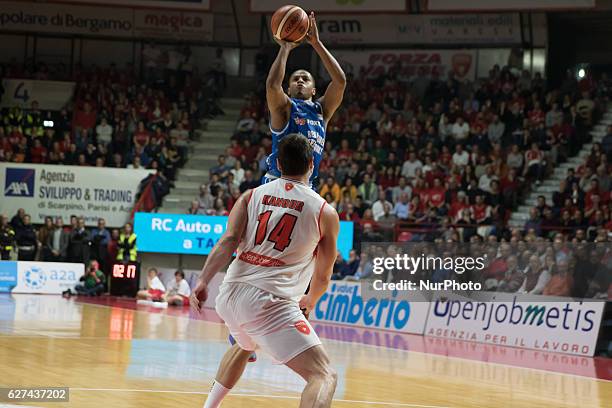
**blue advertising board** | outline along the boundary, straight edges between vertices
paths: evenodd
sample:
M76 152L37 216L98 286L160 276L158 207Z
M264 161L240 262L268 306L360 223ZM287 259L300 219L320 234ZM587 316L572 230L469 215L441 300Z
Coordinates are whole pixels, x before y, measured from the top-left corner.
M18 274L18 263L14 261L0 261L0 293L5 292L11 292L14 287L17 286Z
M139 252L148 252L182 254L207 255L225 231L227 224L228 216L214 216L149 213L136 213L134 224L135 232L137 236L137 247ZM353 246L353 223L341 220L337 246L343 257L347 259Z
M371 291L362 290L366 283L343 281L332 281L310 315L310 320L353 326L388 330L407 333L423 334L429 309L429 303L425 298L421 300L402 292L385 293L381 292L379 296Z

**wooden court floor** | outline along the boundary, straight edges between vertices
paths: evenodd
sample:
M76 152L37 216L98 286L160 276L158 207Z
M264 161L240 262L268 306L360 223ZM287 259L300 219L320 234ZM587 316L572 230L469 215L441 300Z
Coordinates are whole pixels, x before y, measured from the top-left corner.
M42 407L156 407L202 407L219 361L227 347L225 327L219 323L160 313L81 303L52 296L16 295L0 295L0 387L70 386L70 403L24 403L19 406ZM478 361L441 355L323 338L339 377L333 408L378 407L612 407L612 382L578 375ZM249 365L243 378L223 404L223 408L244 408L297 407L303 382L285 367L273 365L266 357L260 355L259 361ZM18 406L0 401L0 407Z

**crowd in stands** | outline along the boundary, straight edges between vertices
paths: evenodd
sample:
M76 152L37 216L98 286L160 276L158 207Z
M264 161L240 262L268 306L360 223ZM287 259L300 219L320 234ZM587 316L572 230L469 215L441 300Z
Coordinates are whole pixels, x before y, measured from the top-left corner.
M571 71L558 87L549 87L540 74L494 66L486 79L471 81L429 76L420 69L414 78L403 77L400 67L391 68L386 74L372 78L364 72L349 76L343 104L327 125L327 138L316 189L338 212L341 219L355 222L355 248L347 261L339 256L333 278L359 277L372 254L362 250L361 242L484 241L504 242L519 245L534 242L574 243L589 242L608 242L612 227L610 185L612 149L612 126L601 143L595 143L584 163L570 169L549 203L541 196L523 228L508 226L508 220L529 191L544 180L556 166L575 155L591 138L589 131L605 111L612 92L612 81L604 74L596 78L588 74L579 81ZM218 96L217 75L207 82L194 75L166 75L166 80L137 81L132 66L122 70L112 65L106 69L77 67L70 76L77 82L74 104L53 117L53 127L41 125L46 118L33 100L30 110L13 109L2 112L0 131L0 160L9 161L159 169L165 178L173 181L176 169L184 162L192 132L200 119L220 113L213 100ZM202 185L188 212L194 214L227 215L242 191L259 186L272 145L264 94L257 92L246 96L240 119L225 154L219 156L217 165L210 169L210 182ZM540 267L550 270L559 267L557 259L550 265L540 258ZM525 268L530 258L517 252L520 268ZM16 69L4 66L5 73ZM319 90L326 87L318 80Z
M125 168L144 168L158 170L158 175L172 182L175 178L176 171L186 160L190 141L195 137L194 130L199 127L200 120L222 113L215 102L219 95L219 90L213 73L201 77L180 71L166 70L158 75L149 73L140 79L130 63L123 69L112 64L104 68L95 66L83 67L77 65L68 76L66 71L54 72L62 78L76 82L74 99L59 112L41 110L37 100L28 101L28 109L14 107L0 111L0 161ZM38 79L56 79L42 63L34 68L14 63L0 67L4 77L13 78L32 77Z
M611 168L609 162L612 151L604 151L601 143L595 143L585 162L576 169L569 167L565 178L560 181L558 189L553 193L552 202L548 202L544 196L539 196L536 205L530 209L530 218L525 224L524 231L529 234L552 238L558 231L573 238L584 241L602 240L612 229L611 211L612 207L611 193ZM612 137L612 127L608 126L606 138Z
M419 231L438 230L441 225L469 225L475 227L461 237L466 242L473 233L493 234L500 239L509 237L508 218L531 185L538 184L557 165L578 152L582 145L590 140L589 130L604 110L612 89L611 82L604 76L598 80L588 77L578 82L570 72L559 89L549 89L538 73L533 77L526 71L516 75L508 69L494 66L487 79L474 82L428 77L422 71L412 81L401 77L392 70L384 76L372 79L362 75L349 79L343 105L327 125L327 141L319 172L318 192L339 212L341 220L356 221L359 234L380 234L383 238L398 237L386 228L401 221ZM265 160L271 149L271 138L267 122L265 98L260 95L250 95L245 102L237 128L225 155L219 157L218 165L210 169L212 183L203 186L190 211L212 213L231 210L234 193L256 185L265 171ZM609 167L610 142L604 147L596 143L586 165L573 169L551 209L553 223L535 231L544 236L565 225L559 216L567 198L572 199L570 218L580 227L603 227L610 222Z
M539 73L519 72L495 65L487 78L473 82L452 78L427 77L423 71L411 79L402 77L399 70L392 69L383 76L371 78L362 73L348 79L343 105L327 125L327 140L319 171L317 191L338 211L340 219L355 222L355 250L348 261L338 256L339 265L334 278L356 275L363 255L360 251L361 242L452 240L456 242L469 242L474 238L500 242L561 239L565 242L607 241L612 230L610 188L612 144L612 126L601 144L597 143L584 164L571 169L550 204L541 198L524 228L509 227L508 220L529 191L551 173L554 168L576 154L591 139L590 130L604 112L612 92L612 83L605 74L598 78L588 76L578 81L570 71L560 87L550 88ZM264 94L256 93L246 96L240 120L226 152L211 170L211 183L203 186L188 212L203 214L227 214L241 191L257 186L266 169L266 158L272 149Z

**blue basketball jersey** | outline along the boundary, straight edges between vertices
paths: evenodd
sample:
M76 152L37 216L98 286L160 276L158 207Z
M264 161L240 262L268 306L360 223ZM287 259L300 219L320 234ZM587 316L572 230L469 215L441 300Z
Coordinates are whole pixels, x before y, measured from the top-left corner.
M314 180L317 178L319 165L322 158L325 142L325 126L321 104L319 102L313 101L290 98L291 104L291 110L289 119L287 125L280 131L270 128L272 133L272 151L267 160L268 174L274 177L280 177L281 175L277 166L278 144L282 137L289 134L298 133L306 137L310 142L313 148L313 156L314 166L313 173L310 178L310 182L314 187Z

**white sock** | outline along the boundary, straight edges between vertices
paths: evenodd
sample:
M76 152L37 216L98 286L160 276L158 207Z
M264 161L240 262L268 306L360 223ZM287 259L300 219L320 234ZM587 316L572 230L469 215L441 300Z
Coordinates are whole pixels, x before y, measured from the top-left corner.
M212 387L204 406L204 408L216 408L220 407L221 403L226 395L229 393L230 389L226 388L221 384L215 380Z

